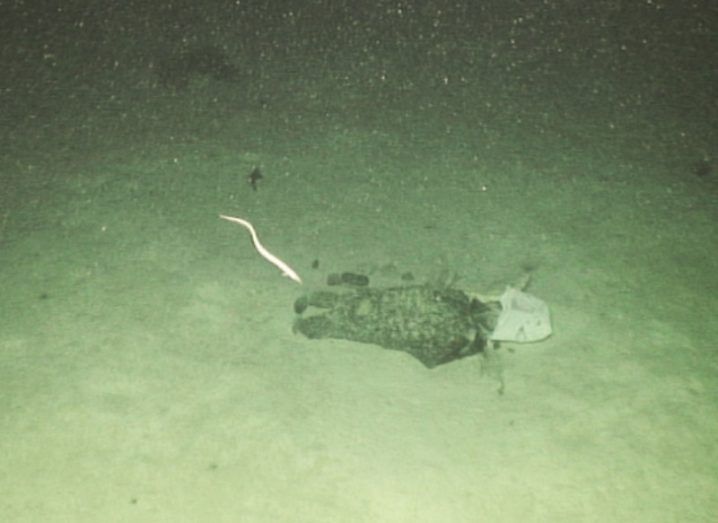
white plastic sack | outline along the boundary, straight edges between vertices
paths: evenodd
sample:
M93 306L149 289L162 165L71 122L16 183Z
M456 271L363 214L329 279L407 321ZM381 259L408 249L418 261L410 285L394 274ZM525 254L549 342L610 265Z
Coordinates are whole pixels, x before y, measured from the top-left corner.
M545 302L534 296L509 286L500 298L502 310L499 315L496 326L490 337L492 340L499 341L530 342L543 340L552 333L548 307Z

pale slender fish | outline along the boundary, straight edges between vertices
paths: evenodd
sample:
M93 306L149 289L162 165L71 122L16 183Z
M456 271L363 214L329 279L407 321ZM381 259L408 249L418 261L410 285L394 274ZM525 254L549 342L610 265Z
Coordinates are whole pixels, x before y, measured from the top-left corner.
M249 221L239 218L224 215L220 215L220 218L239 224L246 228L250 233L253 245L261 256L281 270L283 275L300 284L302 283L302 281L298 274L286 263L271 253L261 244L256 231L253 226Z

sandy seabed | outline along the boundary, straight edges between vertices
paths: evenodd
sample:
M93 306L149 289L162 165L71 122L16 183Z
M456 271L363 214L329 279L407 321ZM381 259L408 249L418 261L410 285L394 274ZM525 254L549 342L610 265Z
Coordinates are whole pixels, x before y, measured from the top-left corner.
M694 172L711 142L700 123L657 108L626 113L608 96L581 107L560 94L527 96L519 85L439 82L400 94L346 87L325 77L259 95L214 82L195 82L178 94L139 81L105 110L86 104L22 120L2 158L0 226L0 397L2 401L0 508L3 521L424 522L627 522L712 521L718 510L718 340L717 181L714 172ZM377 284L399 282L399 274L410 271L419 282L456 272L460 289L481 291L511 282L527 266L535 273L529 290L550 304L554 336L536 344L504 344L495 361L476 356L428 370L407 354L340 340L309 340L292 332L293 301L304 292L322 287L328 272L350 270L369 273ZM244 229L218 219L220 212L251 219L267 247L287 261L305 278L301 287L257 256ZM244 178L258 164L265 175L254 192Z

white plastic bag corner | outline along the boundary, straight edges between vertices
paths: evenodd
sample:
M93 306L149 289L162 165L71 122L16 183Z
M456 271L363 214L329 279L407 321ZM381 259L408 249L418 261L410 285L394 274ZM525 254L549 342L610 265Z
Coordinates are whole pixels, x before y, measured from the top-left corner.
M500 298L502 310L499 315L496 326L489 339L496 341L533 342L547 338L552 332L548 307L545 302L534 296L509 286Z

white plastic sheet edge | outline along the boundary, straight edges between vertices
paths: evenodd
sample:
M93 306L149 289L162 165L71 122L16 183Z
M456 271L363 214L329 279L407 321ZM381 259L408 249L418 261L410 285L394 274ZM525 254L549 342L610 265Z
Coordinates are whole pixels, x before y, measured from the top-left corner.
M499 315L496 326L490 336L490 340L499 341L528 342L541 341L552 334L552 330L549 311L547 304L538 298L513 287L507 287L506 291L501 295L500 300L502 310Z

